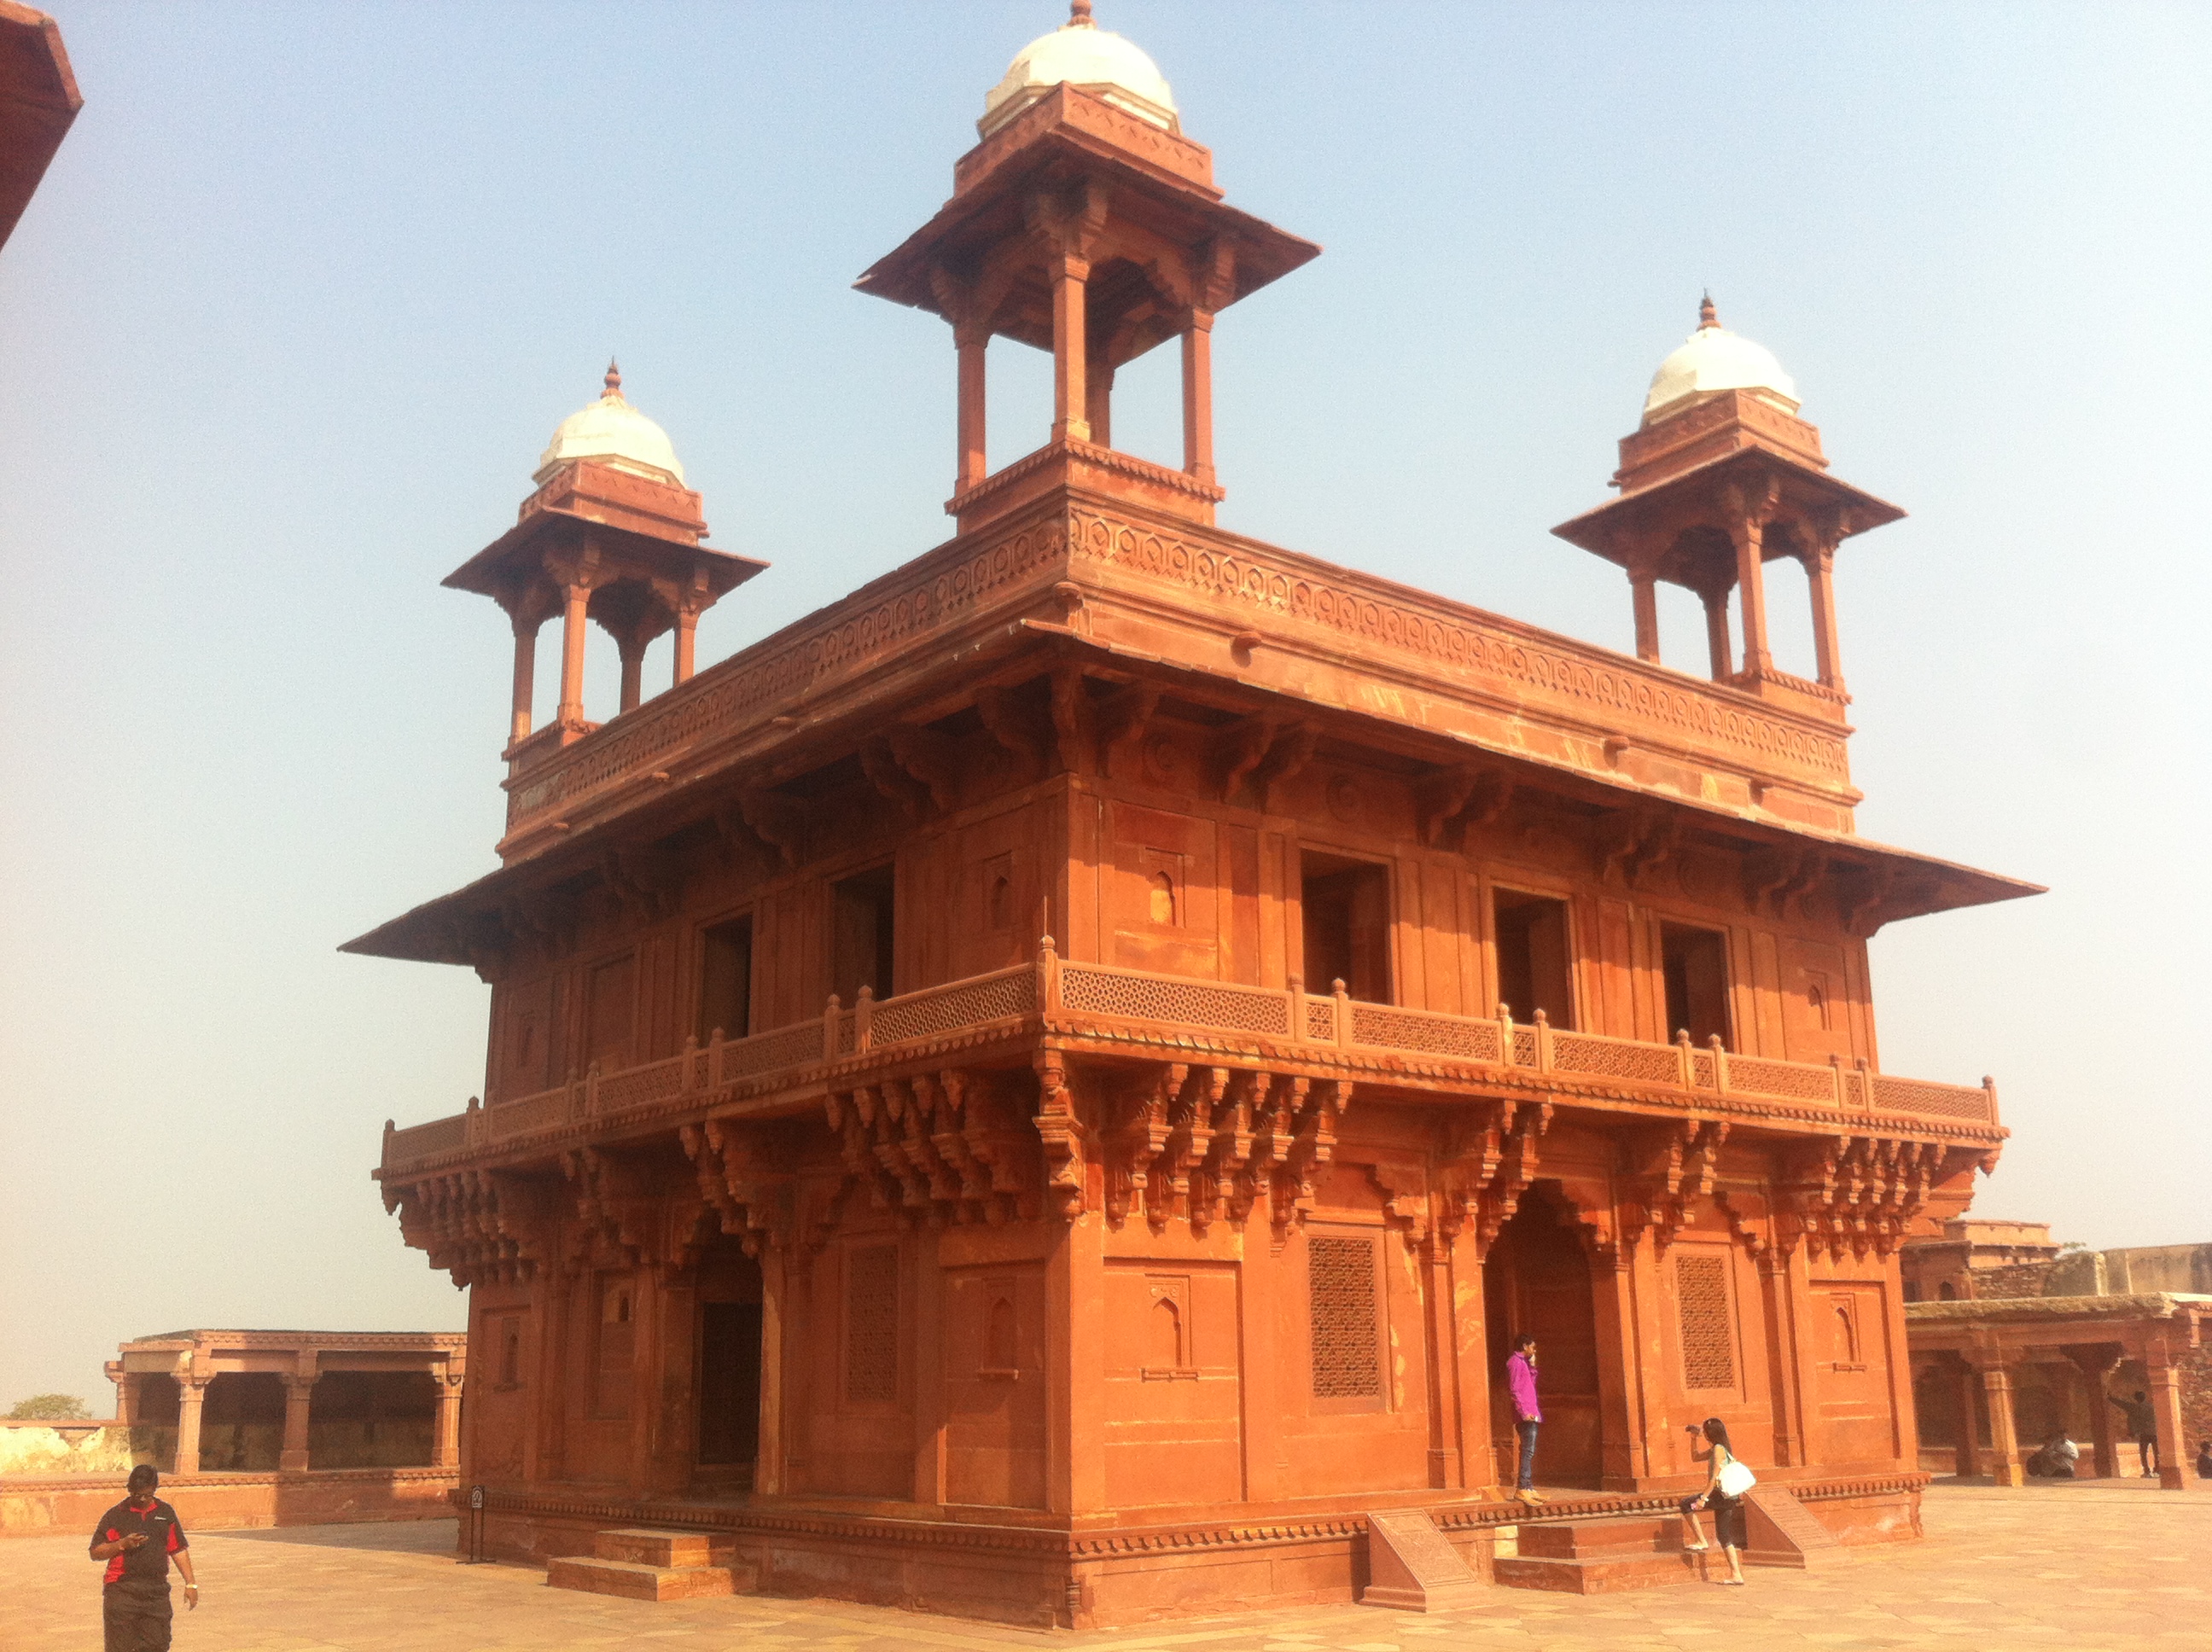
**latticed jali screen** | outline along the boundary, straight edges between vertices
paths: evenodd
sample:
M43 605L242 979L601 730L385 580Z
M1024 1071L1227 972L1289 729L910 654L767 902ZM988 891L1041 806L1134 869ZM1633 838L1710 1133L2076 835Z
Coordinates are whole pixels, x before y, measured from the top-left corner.
M1679 1253L1675 1258L1685 1385L1691 1389L1734 1388L1736 1384L1732 1330L1728 1302L1725 1258Z
M1355 1399L1380 1397L1377 1327L1376 1273L1374 1242L1364 1238L1314 1237L1308 1240L1312 1393L1316 1399Z
M847 1254L846 1401L855 1404L890 1403L896 1400L898 1309L898 1252L895 1245L856 1248Z

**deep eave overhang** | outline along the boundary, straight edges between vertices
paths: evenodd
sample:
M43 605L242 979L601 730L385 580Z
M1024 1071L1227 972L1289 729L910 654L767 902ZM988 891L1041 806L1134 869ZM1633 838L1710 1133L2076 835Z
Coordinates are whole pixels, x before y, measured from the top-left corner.
M932 277L933 266L948 259L964 260L981 240L1000 239L1007 216L1018 211L1022 191L1058 168L1104 168L1118 189L1128 190L1160 211L1188 218L1237 244L1232 302L1248 296L1321 254L1322 246L1226 203L1218 191L1144 165L1108 142L1061 125L1042 133L974 187L952 196L926 224L867 269L853 284L860 291L943 315Z
M1823 831L1808 825L1750 818L1730 808L1674 795L1656 795L1634 783L1531 754L1468 741L1421 738L1391 729L1380 732L1388 748L1443 765L1459 757L1533 771L1559 788L1600 800L1617 795L1622 807L1682 811L1718 835L1752 843L1818 847L1848 859L1931 880L1903 919L2046 893L2044 886L1850 835ZM455 891L427 902L346 943L338 950L357 955L456 964L469 963L457 940L459 920L497 910L507 897L526 890L551 888L595 869L607 845L676 825L696 806L698 787L726 784L731 777L726 766L632 810L585 827L555 847L495 870ZM1157 672L1187 677L1194 686L1252 699L1303 703L1218 670L1118 648L1066 629L1030 622L1008 633L1001 653L1058 648L1091 654L1133 676ZM835 746L841 731L863 728L880 703L851 708L830 724L805 731L809 744ZM976 668L978 657L972 653L941 661L932 683ZM1325 732L1337 734L1357 714L1312 707ZM898 689L902 701L915 699L918 686L908 679Z
M1551 529L1554 535L1616 563L1626 563L1618 529L1670 512L1680 495L1726 482L1734 472L1780 471L1789 486L1814 493L1849 510L1850 536L1904 519L1904 509L1786 454L1759 446L1743 447L1688 468L1662 481L1599 505Z
M57 24L47 15L9 0L0 0L0 246L5 246L83 102Z
M717 597L756 575L769 565L764 561L718 549L639 531L558 507L538 510L483 549L441 581L447 587L496 597L518 569L536 573L535 558L547 538L580 544L587 536L624 555L677 571L703 568Z

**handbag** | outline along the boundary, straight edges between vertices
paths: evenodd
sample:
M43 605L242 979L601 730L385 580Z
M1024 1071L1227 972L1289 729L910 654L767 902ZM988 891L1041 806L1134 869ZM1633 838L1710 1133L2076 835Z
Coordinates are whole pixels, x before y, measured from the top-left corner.
M1731 1456L1720 1470L1716 1483L1719 1494L1730 1498L1741 1497L1756 1484L1756 1477L1748 1466Z

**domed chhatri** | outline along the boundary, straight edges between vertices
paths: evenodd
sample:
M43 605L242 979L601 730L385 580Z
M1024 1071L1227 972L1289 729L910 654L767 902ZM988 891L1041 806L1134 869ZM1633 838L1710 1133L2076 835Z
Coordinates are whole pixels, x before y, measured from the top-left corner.
M1794 382L1771 350L1722 326L1709 294L1701 302L1698 328L1686 341L1662 361L1652 379L1642 416L1644 425L1680 404L1720 391L1748 390L1795 414L1800 405Z
M556 429L533 479L542 484L558 466L573 459L589 459L655 480L682 485L685 475L663 428L635 410L621 394L621 377L617 365L611 360L605 379L605 391L600 399L565 418Z
M986 139L1060 84L1069 83L1148 123L1179 134L1180 124L1170 87L1150 58L1125 37L1095 27L1091 0L1073 0L1069 22L1032 42L1014 58L1005 76L986 95L986 112L978 123L978 133Z

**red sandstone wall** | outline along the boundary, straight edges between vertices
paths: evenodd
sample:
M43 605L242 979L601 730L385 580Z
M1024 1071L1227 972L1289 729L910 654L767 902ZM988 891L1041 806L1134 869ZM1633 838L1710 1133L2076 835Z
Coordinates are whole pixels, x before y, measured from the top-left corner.
M443 1519L454 1514L448 1497L458 1482L453 1473L434 1470L344 1471L307 1475L240 1474L164 1477L161 1494L176 1507L187 1531L389 1520ZM42 1535L60 1532L89 1532L100 1515L126 1495L124 1475L107 1476L25 1477L0 1479L0 1536Z

